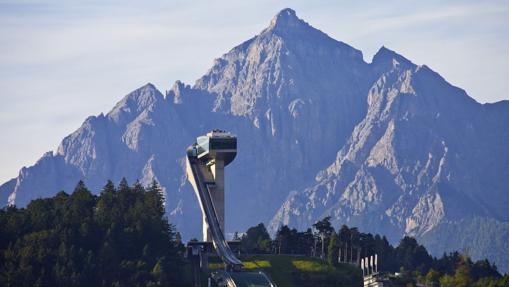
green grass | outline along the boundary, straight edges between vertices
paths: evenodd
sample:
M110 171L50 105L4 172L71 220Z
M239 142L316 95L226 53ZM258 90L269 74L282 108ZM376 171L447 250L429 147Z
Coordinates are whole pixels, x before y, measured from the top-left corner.
M271 262L267 260L254 260L250 261L244 262L244 268L247 269L254 269L271 268L272 266Z
M336 267L330 266L321 260L316 258L288 256L282 255L257 255L259 256L241 257L244 266L244 270L262 270L266 272L279 287L312 287L345 286L362 286L362 280L359 268L346 264L342 264ZM214 262L209 264L209 269L219 269L223 267L222 263Z
M298 270L305 272L330 272L334 270L334 268L330 267L330 266L323 263L323 262L316 260L304 259L300 259L298 260L293 260L292 263L294 267Z

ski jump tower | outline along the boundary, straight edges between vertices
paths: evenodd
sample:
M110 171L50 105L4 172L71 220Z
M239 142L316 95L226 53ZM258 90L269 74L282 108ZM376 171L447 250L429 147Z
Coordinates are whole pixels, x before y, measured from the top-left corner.
M236 137L229 133L219 130L215 130L197 138L197 142L189 147L187 150L186 164L187 176L194 189L199 202L203 217L203 242L212 242L215 249L225 264L227 270L240 270L242 267L242 262L238 259L230 248L224 236L224 167L234 160L236 155L237 141Z
M223 233L225 229L224 218L224 170L225 166L232 162L236 155L237 149L237 140L235 136L229 133L219 130L213 130L205 135L197 138L197 143L188 148L188 156L195 157L195 161L203 177L203 183L207 186L212 204L220 228ZM206 213L202 205L203 223L203 241L208 242L213 241L209 223L206 217ZM197 194L197 196L200 200L199 184L197 184L195 175L193 176L192 166L188 157L187 172L188 178Z
M201 286L199 266L203 269L207 270L208 263L207 254L208 247L204 249L211 242L218 255L224 263L225 271L212 271L208 280L214 280L217 286L224 287L250 286L275 287L268 276L261 271L242 271L243 264L230 248L224 236L225 224L224 217L224 168L235 159L237 151L237 137L227 132L219 130L213 130L205 135L198 137L196 143L188 147L186 154L186 167L187 177L194 189L203 215L203 242L188 243L188 254L194 263L193 268L195 286Z

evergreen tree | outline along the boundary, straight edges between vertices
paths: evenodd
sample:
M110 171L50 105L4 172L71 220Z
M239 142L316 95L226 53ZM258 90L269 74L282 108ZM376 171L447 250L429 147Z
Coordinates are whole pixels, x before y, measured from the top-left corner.
M277 254L284 254L288 253L291 238L290 237L291 232L287 225L286 227L286 225L280 227L276 235L277 247Z
M25 209L9 207L0 210L0 286L188 286L189 282L183 277L183 246L181 240L177 241L175 229L165 218L162 197L157 183L153 183L146 192L138 181L130 188L124 178L117 189L110 180L98 196L94 196L80 180L71 196L61 191L54 198L33 200Z
M248 253L270 253L270 243L271 239L263 223L261 223L256 226L249 228L241 240L241 245L243 250Z
M332 232L332 233L330 237L328 248L328 263L331 265L337 265L338 261L337 259L339 250L338 237L335 232Z
M323 260L325 257L325 244L327 239L334 230L331 223L330 222L331 217L328 216L312 225L317 231L320 236L321 242L321 254L320 256Z

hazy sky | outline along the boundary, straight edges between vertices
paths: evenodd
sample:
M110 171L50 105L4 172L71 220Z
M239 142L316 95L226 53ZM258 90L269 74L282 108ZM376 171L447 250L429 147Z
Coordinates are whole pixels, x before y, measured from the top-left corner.
M446 78L449 82L466 90L470 96L483 103L509 99L505 87L509 80L509 1L432 1L137 1L69 1L0 1L0 183L16 176L21 167L32 165L46 151L55 150L62 138L78 128L87 116L109 111L117 101L132 90L150 81L162 91L169 89L177 79L191 84L208 70L214 59L261 31L278 11L287 7L293 8L299 17L336 39L343 41L362 51L368 63L376 51L383 45L405 56L417 64L426 64Z

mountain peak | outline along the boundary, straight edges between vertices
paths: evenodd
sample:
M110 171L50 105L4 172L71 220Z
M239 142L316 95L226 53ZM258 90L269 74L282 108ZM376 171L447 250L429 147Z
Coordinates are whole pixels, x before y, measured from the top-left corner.
M392 50L391 50L384 46L382 46L374 56L372 62L374 64L380 64L385 65L389 62L392 66L394 60L398 62L400 64L404 64L405 66L409 66L411 67L416 65L403 56Z
M131 114L131 117L135 116L156 102L164 99L164 97L160 91L151 83L148 83L143 86L137 89L126 95L123 99L118 102L115 106L108 114L109 117L114 119L118 121L122 118L124 114Z
M275 34L282 37L287 40L294 40L303 41L318 45L328 45L335 46L339 43L341 46L348 47L348 50L353 49L352 47L330 37L325 33L314 27L304 20L298 17L295 11L289 8L285 8L275 15L272 19L269 26L263 30L260 36L264 37L267 35L271 36ZM356 50L352 53L362 56L361 52ZM244 43L251 43L250 40Z
M303 20L299 19L296 14L295 10L288 8L286 8L282 10L276 15L275 15L271 21L269 28L273 29L284 28L282 29L287 28L296 27L304 23Z

